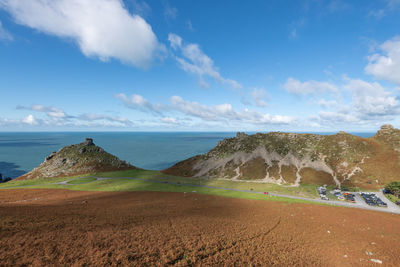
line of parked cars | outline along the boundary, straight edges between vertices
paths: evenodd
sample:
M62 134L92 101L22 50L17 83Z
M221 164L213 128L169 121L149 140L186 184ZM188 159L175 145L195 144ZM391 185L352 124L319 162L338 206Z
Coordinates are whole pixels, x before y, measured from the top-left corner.
M371 206L374 206L387 207L387 203L383 202L376 194L372 193L361 193L361 195L366 203Z
M327 190L325 186L320 186L322 187L318 187L317 190L319 194L321 199L324 200L328 200L330 199L326 197L326 190Z
M355 195L351 193L343 193L343 197L344 197L346 201L354 203L356 202L355 199Z

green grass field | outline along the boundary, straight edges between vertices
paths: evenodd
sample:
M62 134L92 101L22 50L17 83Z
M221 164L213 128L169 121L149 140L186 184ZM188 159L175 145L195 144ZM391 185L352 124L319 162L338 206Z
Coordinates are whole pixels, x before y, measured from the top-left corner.
M251 190L262 192L264 191L292 195L308 197L312 198L318 196L316 189L319 186L303 184L298 187L288 186L284 186L268 183L247 182L243 181L233 181L217 179L207 179L173 176L164 174L158 171L140 170L128 170L130 171L111 172L94 174L97 177L111 177L115 178L122 177L133 177L152 180L155 181L168 181L178 183L178 182L188 184L203 185L236 189Z
M394 203L398 202L399 200L400 202L400 198L397 197L391 194L385 194L385 195L388 199Z
M201 187L195 185L199 185L219 187L234 189L249 190L261 192L269 192L313 198L319 197L316 190L317 185L300 185L299 187L281 186L275 184L248 182L239 182L214 179L210 180L197 178L190 178L173 176L164 174L158 171L142 170L131 170L125 171L98 173L94 173L81 176L57 178L45 178L32 180L18 181L11 181L0 185L0 189L13 188L59 188L72 190L95 191L148 191L197 193L217 195L236 198L257 199L302 203L311 203L308 201L244 192ZM141 178L141 180L120 179L127 177ZM97 180L93 177L113 178L114 179ZM68 181L67 184L53 184L61 181ZM171 182L177 184L166 184L162 182Z

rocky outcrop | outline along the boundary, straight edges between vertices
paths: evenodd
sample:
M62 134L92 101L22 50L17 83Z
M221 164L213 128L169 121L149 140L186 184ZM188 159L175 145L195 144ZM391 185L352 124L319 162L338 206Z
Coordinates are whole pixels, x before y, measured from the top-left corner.
M392 125L386 124L381 127L374 137L375 139L379 140L395 150L399 152L400 152L400 130L393 127Z
M247 180L291 185L296 186L302 183L310 183L368 187L377 188L390 181L396 179L400 170L398 150L400 146L400 131L388 125L384 125L373 138L362 138L343 132L333 135L322 135L273 132L265 134L259 133L252 135L238 133L235 138L224 139L218 143L216 147L204 155L200 155L178 163L163 171L168 174L207 178L220 178L236 180Z
M47 156L42 164L30 172L16 179L22 180L23 179L30 179L50 177L71 176L81 174L108 171L135 169L135 167L126 162L119 159L117 157L105 152L103 148L96 146L91 138L86 138L85 142L79 144L67 146L56 152L52 152L49 156Z

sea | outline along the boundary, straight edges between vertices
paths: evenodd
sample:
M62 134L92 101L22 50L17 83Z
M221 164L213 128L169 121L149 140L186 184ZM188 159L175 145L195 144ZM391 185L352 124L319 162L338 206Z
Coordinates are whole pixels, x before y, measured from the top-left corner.
M100 146L110 153L138 167L153 170L161 170L167 168L180 161L196 155L205 153L214 147L222 139L236 136L236 132L0 132L0 173L5 177L15 178L31 170L42 163L47 156L53 151L57 151L64 146L83 142L87 138L93 138L96 145ZM369 137L374 135L374 133L351 133L362 137ZM318 133L321 134L335 134L333 133Z

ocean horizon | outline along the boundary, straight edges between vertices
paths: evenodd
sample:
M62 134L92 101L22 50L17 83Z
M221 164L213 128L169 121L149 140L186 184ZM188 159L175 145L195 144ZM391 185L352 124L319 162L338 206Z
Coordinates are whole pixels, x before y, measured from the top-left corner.
M221 139L234 137L237 132L0 132L0 173L5 177L15 178L31 170L41 164L50 153L58 150L65 146L82 142L87 138L93 138L96 145L100 146L110 153L140 168L155 170L161 170L167 168L180 161L196 155L205 153L214 147ZM375 133L364 132L354 133L351 134L362 137L372 137ZM320 134L325 135L334 134L337 132L312 132L315 134ZM256 132L248 132L248 134L253 134Z

